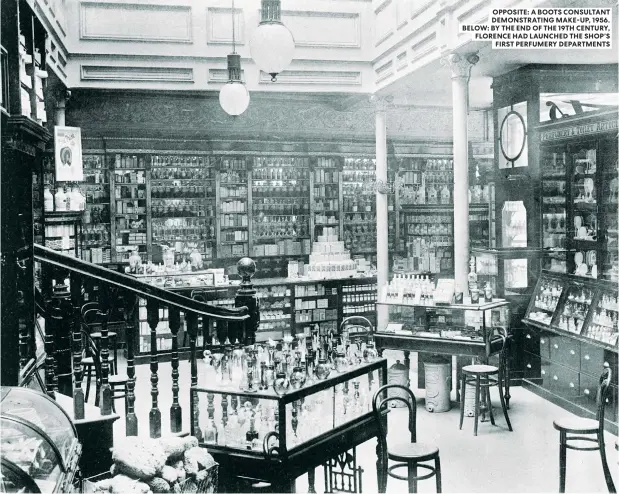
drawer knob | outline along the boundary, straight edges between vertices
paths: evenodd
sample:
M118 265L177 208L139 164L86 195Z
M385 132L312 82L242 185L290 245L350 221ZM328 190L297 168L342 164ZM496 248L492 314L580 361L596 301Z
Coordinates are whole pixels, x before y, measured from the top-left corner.
M574 383L570 382L569 386L572 388L576 387L575 386Z
M529 334L527 334L526 337L527 339L531 339L531 335Z
M542 369L541 374L545 375L547 373L545 372L547 371L543 370Z
M529 365L528 363L526 367L530 369L532 368L531 364L529 362Z
M590 360L590 357L587 353L584 357L585 360Z
M575 355L575 351L574 350L570 350L570 354L573 355Z
M585 389L584 392L585 395L589 395L590 393L589 389Z
M558 349L558 345L556 344L553 345L555 349Z
M540 342L541 344L545 344L545 339L541 339Z
M558 378L555 374L553 377L553 381L554 379L555 381L559 379Z

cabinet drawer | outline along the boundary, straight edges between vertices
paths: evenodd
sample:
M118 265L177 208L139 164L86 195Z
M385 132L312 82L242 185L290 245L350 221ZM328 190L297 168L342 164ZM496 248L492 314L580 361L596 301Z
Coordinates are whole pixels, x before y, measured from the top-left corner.
M549 372L550 376L548 380L549 382L549 389L559 396L567 398L577 398L579 395L579 371L558 364L553 361L550 365Z
M540 337L538 332L532 329L526 328L523 335L523 349L524 351L534 355L539 355L540 349Z
M545 359L540 359L540 380L538 384L546 389L550 390L551 388L552 377L551 372L551 364L549 360Z
M551 356L550 351L550 342L551 338L549 333L541 332L539 336L539 347L540 357L543 359L550 359Z
M536 383L541 383L541 360L539 356L528 352L523 352L523 366L524 378Z
M581 372L599 378L603 370L604 358L604 349L585 344L581 344Z
M580 352L581 350L579 341L563 336L559 336L555 335L550 338L550 356L552 361L563 366L567 367L576 371L580 370L581 357Z

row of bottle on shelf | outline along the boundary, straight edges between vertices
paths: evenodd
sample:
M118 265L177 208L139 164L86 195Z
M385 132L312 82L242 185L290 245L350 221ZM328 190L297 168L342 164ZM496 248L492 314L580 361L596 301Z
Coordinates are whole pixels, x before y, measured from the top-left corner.
M309 201L298 198L299 199L293 201L291 198L254 198L252 206L252 210L255 212L269 212L270 214L291 215L296 215L309 214Z
M205 186L204 182L196 181L188 182L177 183L172 185L159 182L153 182L151 189L151 198L204 198L206 193L206 197L214 197L215 191L215 186L211 183Z
M128 187L119 185L114 187L114 195L115 199L146 199L146 192L145 188L132 186Z
M254 244L252 248L252 256L256 257L298 255L306 255L310 253L310 242L308 238L301 241L295 241L291 238L282 238L280 239L259 239L263 242L272 242L270 243L262 243Z
M44 209L46 212L59 211L81 211L85 209L86 203L86 198L78 186L74 185L75 186L58 186L55 194L52 194L49 186L44 187Z
M267 217L270 221L265 221L258 218L253 224L253 232L255 239L279 237L304 237L309 235L308 217L301 217L297 220L297 216L286 216L284 217Z
M274 197L288 198L299 197L299 195L307 195L309 191L309 183L299 183L295 184L272 185L262 186L258 186L253 183L252 196L259 198L266 197L270 198Z
M338 189L336 184L330 184L326 185L314 185L314 199L321 198L326 199L337 200L339 193Z
M369 303L367 304L346 306L342 307L342 313L346 316L361 314L376 314L376 303Z
M110 204L110 197L109 188L99 185L93 186L84 185L85 191L86 205L97 204Z
M371 196L355 196L351 197L345 196L343 199L343 208L344 212L375 212L376 201L375 197Z
M269 181L286 181L309 180L310 176L310 170L307 168L285 167L279 168L270 166L265 168L261 167L254 167L252 174L252 180Z
M220 177L220 184L228 184L237 185L242 184L247 185L247 174L243 171L238 171L228 170L224 172L221 172Z
M160 168L153 167L151 171L151 179L168 180L214 180L216 176L216 169L209 167L181 168L165 166Z
M206 204L202 201L196 200L186 201L188 200L176 200L173 202L158 202L157 200L153 200L151 207L152 218L181 217L203 217L214 218L215 208L213 204Z

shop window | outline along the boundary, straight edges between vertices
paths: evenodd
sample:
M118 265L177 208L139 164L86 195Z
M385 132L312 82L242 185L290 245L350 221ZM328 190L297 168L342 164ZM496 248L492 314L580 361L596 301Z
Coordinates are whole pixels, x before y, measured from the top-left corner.
M498 110L497 114L499 125L499 135L498 139L499 149L499 168L528 167L527 136L527 102L522 102L505 107Z
M599 112L610 110L616 110L618 107L618 93L540 93L540 122L548 122L581 115L586 113Z
M525 207L523 201L506 201L503 206L502 213L502 247L506 248L515 247L527 247L527 212Z

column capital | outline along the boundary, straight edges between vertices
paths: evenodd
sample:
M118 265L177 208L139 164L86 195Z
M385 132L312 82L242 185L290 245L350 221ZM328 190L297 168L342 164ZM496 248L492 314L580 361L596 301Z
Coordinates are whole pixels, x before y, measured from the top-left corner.
M369 102L375 112L385 112L388 108L393 102L393 96L389 95L385 96L381 96L374 94L369 97Z
M457 79L459 78L468 79L472 68L479 60L479 56L475 53L466 55L462 55L457 53L451 53L441 58L440 62L442 66L450 67L452 75L452 79Z

